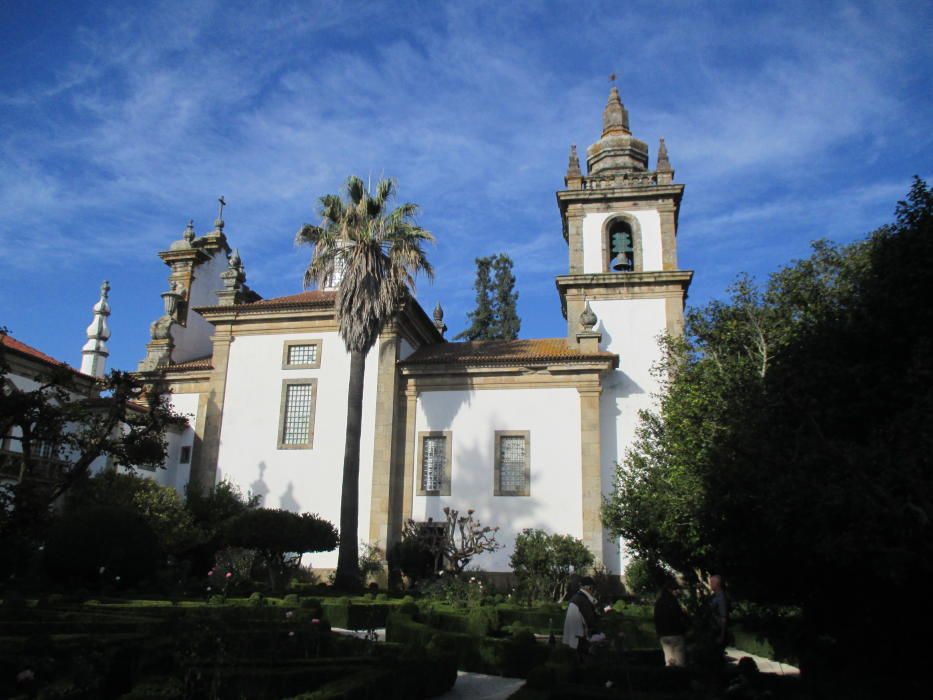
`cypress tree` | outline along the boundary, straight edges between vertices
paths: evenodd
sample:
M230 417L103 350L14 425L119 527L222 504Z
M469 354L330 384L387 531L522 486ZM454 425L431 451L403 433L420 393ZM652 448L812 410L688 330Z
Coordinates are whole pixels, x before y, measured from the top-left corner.
M476 305L474 310L468 314L470 326L453 338L457 340L495 340L500 339L511 340L517 337L520 326L516 305L518 294L515 290L515 278L512 272L513 263L510 257L504 254L476 258L477 271L474 286L476 293Z
M491 330L495 320L490 293L490 270L492 262L492 257L480 257L475 259L476 267L476 279L474 285L476 292L476 305L474 310L467 315L471 325L456 336L454 340L466 340L489 339Z
M508 255L500 254L493 260L493 267L495 274L493 293L495 313L495 320L494 337L498 339L513 340L517 338L520 327L520 320L517 313L517 306L518 293L515 289L515 277L512 271L513 262Z

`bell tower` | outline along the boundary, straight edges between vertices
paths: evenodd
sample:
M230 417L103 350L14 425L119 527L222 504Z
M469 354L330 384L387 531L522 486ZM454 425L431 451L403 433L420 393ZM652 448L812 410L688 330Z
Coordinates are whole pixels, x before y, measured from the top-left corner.
M579 319L587 300L626 300L651 298L664 300L665 329L679 334L683 323L683 308L692 273L678 269L676 240L679 210L684 186L673 182L674 174L663 137L660 141L655 170L648 170L649 155L646 143L636 138L630 130L628 110L622 104L617 87L612 87L604 112L601 138L586 149L587 175L582 174L575 146L571 147L564 189L556 194L569 251L569 274L556 278L563 311L568 321L568 340L573 341L579 329Z
M615 463L622 460L628 447L634 442L639 410L651 408L659 385L651 370L660 357L659 336L682 333L684 303L693 272L678 269L676 244L678 217L684 186L673 182L674 176L665 145L661 138L654 170L650 170L648 145L632 134L628 114L616 87L612 87L604 112L601 137L586 150L587 173L583 175L575 146L571 146L564 188L556 193L569 253L569 273L555 278L567 324L567 342L583 350L584 342L598 340L598 347L619 355L619 367L602 378L599 391L599 422L590 431L584 425L584 435L599 435L599 475L584 473L584 498L596 502L612 490ZM607 539L600 526L584 531L585 542L611 571L622 572L625 558L621 542Z

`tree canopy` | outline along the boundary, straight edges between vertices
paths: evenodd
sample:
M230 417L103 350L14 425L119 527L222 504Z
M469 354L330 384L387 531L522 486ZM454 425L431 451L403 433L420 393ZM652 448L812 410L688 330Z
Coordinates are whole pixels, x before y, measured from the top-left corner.
M521 323L517 311L518 293L515 289L515 277L512 271L513 263L509 255L499 255L476 258L475 307L467 316L471 324L454 338L460 340L512 340L517 338Z
M756 602L801 605L813 635L828 635L855 658L865 658L870 646L906 627L920 608L931 608L915 587L933 572L933 313L926 298L933 284L933 196L925 183L916 178L906 201L898 203L895 222L850 245L816 242L811 256L780 269L761 287L743 276L732 287L729 300L713 302L687 314L685 337L665 340L665 357L658 370L662 385L659 410L643 414L635 445L617 468L617 492L604 504L604 523L642 554L683 571L723 572L737 595Z

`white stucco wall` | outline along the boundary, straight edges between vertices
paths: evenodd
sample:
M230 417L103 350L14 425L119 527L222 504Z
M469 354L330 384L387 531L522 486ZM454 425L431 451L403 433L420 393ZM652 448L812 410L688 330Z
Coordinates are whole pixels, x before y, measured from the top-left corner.
M216 292L224 288L220 275L229 265L224 251L217 251L210 260L196 267L194 271L194 278L189 295L189 309L185 326L173 324L171 332L175 347L172 354L173 361L178 363L211 355L213 348L211 338L215 329L192 309L201 306L213 306L217 304Z
M172 487L183 496L190 476L191 463L180 464L181 451L182 447L188 447L193 450L194 439L195 435L194 428L197 418L199 394L193 393L184 394L170 394L168 398L169 403L174 412L187 418L189 423L184 427L166 432L167 451L165 464L165 468L152 471L136 470L137 474L154 480L161 485Z
M637 219L640 227L642 240L643 271L654 271L662 269L662 251L659 213L655 210L633 210L623 212ZM606 212L585 214L582 227L584 273L589 274L607 272L602 267L602 246L603 224L613 213Z
M579 392L572 388L518 389L425 392L417 401L416 431L449 430L452 434L451 496L413 496L413 518L419 521L443 518L442 508L448 506L463 511L473 508L482 524L501 527L496 540L505 547L495 553L480 555L470 563L487 571L508 571L516 535L524 528L540 528L555 533L582 536L582 496ZM495 430L525 430L530 432L530 496L494 497ZM414 491L416 495L418 468L415 464Z
M619 354L620 367L603 380L603 392L600 399L602 437L601 444L603 493L609 493L612 487L615 463L623 458L625 450L633 441L638 418L638 411L653 406L658 388L656 380L651 376L651 368L659 357L658 338L666 329L664 299L638 299L621 301L591 301L591 307L598 319L597 329L603 336L599 348ZM624 562L624 552L621 561L619 552L607 546L604 556L607 567L618 573Z
M263 496L263 506L318 514L339 528L339 521L350 358L336 332L307 334L250 335L236 337L230 351L218 463L218 480L227 479L239 485L242 489ZM317 378L317 386L312 449L277 449L283 379ZM360 458L359 533L363 542L369 530L377 373L378 344L367 356ZM281 369L284 343L291 340L322 340L321 363L318 369ZM316 567L336 567L337 551L312 555L311 562Z

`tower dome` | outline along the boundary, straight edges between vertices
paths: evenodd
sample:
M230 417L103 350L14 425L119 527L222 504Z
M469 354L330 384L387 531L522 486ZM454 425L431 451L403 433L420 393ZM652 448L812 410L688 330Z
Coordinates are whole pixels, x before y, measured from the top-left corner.
M621 101L617 87L613 86L603 115L603 128L601 138L587 149L587 163L589 175L606 174L621 172L629 172L646 171L648 163L648 148L646 143L635 138L630 131L628 113Z

